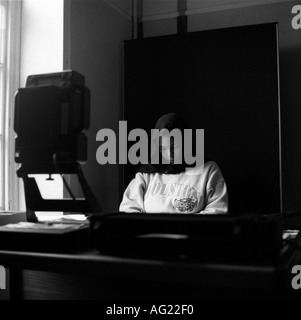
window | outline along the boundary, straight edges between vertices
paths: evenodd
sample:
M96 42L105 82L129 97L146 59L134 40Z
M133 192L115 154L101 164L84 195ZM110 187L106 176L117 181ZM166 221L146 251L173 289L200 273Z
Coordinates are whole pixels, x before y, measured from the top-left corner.
M22 0L22 20L20 68L20 87L24 87L28 76L30 75L48 73L62 71L63 65L63 34L64 0ZM53 175L54 181L47 181L48 176L43 174L33 175L36 180L41 196L46 199L58 199L63 198L63 183L60 175ZM18 182L20 184L19 209L24 210L26 206L24 197L23 182L20 178ZM55 215L58 212L35 212L39 218Z
M4 154L3 150L4 130L4 117L5 87L4 85L5 81L5 59L6 37L7 32L6 27L6 15L7 11L5 6L4 1L0 1L0 112L1 116L0 123L0 182L4 181ZM3 198L4 200L4 189L2 185L0 192L0 208L3 209L4 207Z
M23 181L15 175L18 167L14 160L15 134L13 126L15 94L20 87L24 87L28 75L61 71L63 66L63 16L64 0L0 0L0 210L25 210L25 203ZM63 197L63 184L59 176L49 185L44 176L36 177L43 198L56 198Z
M13 120L14 100L14 96L19 84L20 39L21 13L21 1L0 0L0 210L18 210L18 179L16 176L16 165L14 161L14 154L13 150L14 144Z

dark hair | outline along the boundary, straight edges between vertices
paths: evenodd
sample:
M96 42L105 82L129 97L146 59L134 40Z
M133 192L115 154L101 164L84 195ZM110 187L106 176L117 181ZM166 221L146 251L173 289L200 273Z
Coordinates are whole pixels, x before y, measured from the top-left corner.
M166 129L171 132L173 129L180 129L183 134L184 130L190 128L186 120L180 115L176 113L169 113L160 117L156 122L155 129L160 129L158 130ZM149 159L149 164L142 165L136 172L150 173L154 173L156 172L170 174L174 174L179 173L185 171L185 167L190 167L193 165L189 165L184 162L181 164L161 164L163 163L156 164L152 164Z

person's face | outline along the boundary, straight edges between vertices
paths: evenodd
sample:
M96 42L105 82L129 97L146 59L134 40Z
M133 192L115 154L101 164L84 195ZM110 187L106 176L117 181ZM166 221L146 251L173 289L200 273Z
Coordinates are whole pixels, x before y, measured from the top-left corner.
M160 143L162 157L166 160L171 164L181 164L183 160L182 157L182 145L181 140L177 139L174 139L170 134L166 134L161 137L161 145Z

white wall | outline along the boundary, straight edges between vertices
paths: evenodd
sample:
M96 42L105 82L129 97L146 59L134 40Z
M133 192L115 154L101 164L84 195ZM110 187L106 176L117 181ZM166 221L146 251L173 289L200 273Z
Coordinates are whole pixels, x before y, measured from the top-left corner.
M116 8L118 4L115 0L113 6L110 1L94 0L66 0L65 5L65 54L64 58L65 67L78 71L85 76L86 84L91 92L91 102L90 127L87 132L88 140L88 161L83 166L84 173L89 184L104 210L108 211L117 210L119 206L120 178L119 165L99 165L96 160L96 151L100 144L96 142L96 133L103 128L110 128L118 133L118 122L122 116L123 94L122 89L123 85L123 40L131 39L132 28L131 17Z

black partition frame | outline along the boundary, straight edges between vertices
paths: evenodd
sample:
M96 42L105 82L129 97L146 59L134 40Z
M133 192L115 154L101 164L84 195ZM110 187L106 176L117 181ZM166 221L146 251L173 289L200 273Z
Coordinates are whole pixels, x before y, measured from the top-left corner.
M282 212L280 115L279 76L278 24L274 23L262 24L194 32L124 41L124 106L123 119L127 121L128 132L134 128L143 128L150 132L159 116L169 112L178 112L187 118L192 127L205 130L205 156L217 162L222 171L228 187L230 212L234 214ZM129 164L123 165L124 190L138 166Z

